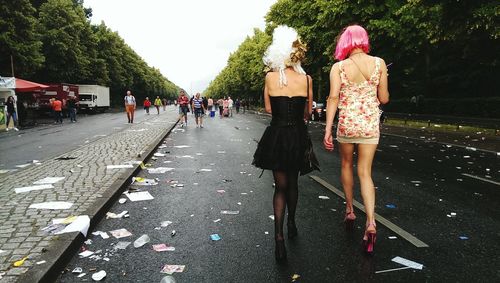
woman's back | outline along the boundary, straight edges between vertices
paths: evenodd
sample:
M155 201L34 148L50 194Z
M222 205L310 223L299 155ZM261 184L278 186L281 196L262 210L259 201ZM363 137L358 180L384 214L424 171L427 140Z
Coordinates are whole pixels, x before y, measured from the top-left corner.
M270 97L277 96L286 96L290 97L299 96L307 97L307 76L296 72L287 68L284 72L285 72L287 80L287 85L280 86L279 82L280 78L279 72L269 72L266 77L266 84L268 93Z

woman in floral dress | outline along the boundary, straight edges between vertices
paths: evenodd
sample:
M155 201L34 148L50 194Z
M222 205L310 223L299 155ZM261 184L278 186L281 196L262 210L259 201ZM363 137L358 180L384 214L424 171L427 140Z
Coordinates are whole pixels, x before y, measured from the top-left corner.
M369 49L368 35L365 29L357 25L353 25L344 29L338 40L335 53L335 58L340 61L333 65L330 74L330 94L328 100L326 126L324 140L324 146L329 151L333 151L334 147L332 133L333 121L338 108L339 112L339 119L337 129L337 137L341 158L341 181L345 195L346 201L345 223L347 228L352 228L356 217L353 208L353 160L354 152L357 147L357 173L360 181L361 191L367 217L365 233L363 238L364 248L367 253L372 253L376 239L375 208L375 190L371 175L372 163L379 140L379 127L380 115L379 104L384 104L389 101L387 68L383 59L368 55Z

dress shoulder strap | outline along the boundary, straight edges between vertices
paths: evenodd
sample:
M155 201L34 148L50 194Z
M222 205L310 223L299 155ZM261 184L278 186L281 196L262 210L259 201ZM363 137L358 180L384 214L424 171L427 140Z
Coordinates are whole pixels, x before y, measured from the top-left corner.
M346 83L348 82L348 79L344 69L343 62L344 64L344 61L340 61L339 64L339 68L341 80L341 82Z

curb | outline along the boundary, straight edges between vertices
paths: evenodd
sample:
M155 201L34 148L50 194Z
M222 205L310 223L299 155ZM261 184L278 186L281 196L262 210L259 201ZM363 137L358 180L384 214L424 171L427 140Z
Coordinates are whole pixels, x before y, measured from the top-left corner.
M45 259L46 263L41 265L34 265L25 273L18 278L17 282L55 282L61 273L62 269L80 248L86 238L79 232L74 232L60 235L55 237L51 245L55 247L42 254L40 261ZM141 169L140 164L135 167L126 171L103 193L101 197L96 200L82 215L88 215L90 218L89 234L93 229L102 218L112 205L119 197L124 189L131 183L132 177L138 174ZM164 135L158 138L147 151L141 154L143 162L151 157L166 137L168 137L177 124L179 120L177 120Z

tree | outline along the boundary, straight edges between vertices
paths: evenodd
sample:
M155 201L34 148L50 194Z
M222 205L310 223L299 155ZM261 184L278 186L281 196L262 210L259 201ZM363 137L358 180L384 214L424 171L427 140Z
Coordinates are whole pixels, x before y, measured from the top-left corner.
M41 67L44 61L44 57L41 52L42 43L36 31L36 19L34 15L36 11L32 6L28 0L11 1L5 0L0 0L0 55L0 75L6 76L11 75L11 56L13 57L15 74L16 76L29 78L32 75Z

